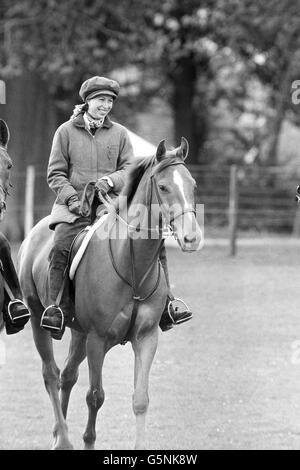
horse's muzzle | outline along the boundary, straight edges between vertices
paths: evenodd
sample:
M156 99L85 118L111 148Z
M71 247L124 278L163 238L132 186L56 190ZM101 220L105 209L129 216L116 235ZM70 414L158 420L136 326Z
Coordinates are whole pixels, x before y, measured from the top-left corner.
M175 221L172 228L174 236L183 252L193 252L198 251L203 248L204 244L204 236L202 231L197 221L195 216L190 213L187 213Z

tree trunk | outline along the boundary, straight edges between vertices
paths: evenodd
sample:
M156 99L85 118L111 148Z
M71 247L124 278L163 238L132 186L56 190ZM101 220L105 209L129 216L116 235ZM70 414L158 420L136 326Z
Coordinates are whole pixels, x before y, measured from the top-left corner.
M197 73L196 66L190 58L184 58L177 62L177 66L172 71L170 78L174 86L171 102L174 114L174 119L175 141L178 142L182 135L188 140L190 148L188 162L191 164L198 164L198 156L204 141L204 134L201 129L199 133L199 116L201 116L201 121L205 122L205 118L202 113L197 112L195 100L196 92L196 87Z
M286 66L281 69L282 73L279 81L281 85L279 89L275 94L275 108L277 112L272 127L271 140L268 153L267 154L266 163L270 165L276 165L278 162L278 143L279 141L281 128L288 108L290 103L290 95L292 75L294 65L295 55L298 49L294 47L298 44L298 29L300 28L295 26L290 32L286 40L286 49L288 52L285 62Z
M274 120L272 124L272 128L271 137L266 159L266 165L278 165L278 145L280 137L281 128L285 118L286 112L289 106L290 95L291 79L291 71L293 64L291 59L288 67L283 74L281 82L281 87L276 93L275 108L276 106L276 115Z

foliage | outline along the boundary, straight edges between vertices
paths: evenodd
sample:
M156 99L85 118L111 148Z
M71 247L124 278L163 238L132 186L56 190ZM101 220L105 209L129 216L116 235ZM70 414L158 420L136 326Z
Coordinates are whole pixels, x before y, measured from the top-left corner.
M145 0L64 0L0 0L1 28L0 66L2 76L21 74L26 70L37 72L46 80L50 91L61 106L68 109L82 80L94 74L110 74L121 81L123 93L126 97L123 113L140 108L155 94L168 101L173 108L176 132L188 132L201 158L205 160L205 154L219 155L224 143L220 138L220 125L223 129L223 139L229 143L227 156L234 152L240 155L255 146L262 148L267 136L277 136L282 122L286 115L296 123L300 122L298 107L292 106L290 96L290 83L298 74L300 57L298 0L169 0L149 2Z

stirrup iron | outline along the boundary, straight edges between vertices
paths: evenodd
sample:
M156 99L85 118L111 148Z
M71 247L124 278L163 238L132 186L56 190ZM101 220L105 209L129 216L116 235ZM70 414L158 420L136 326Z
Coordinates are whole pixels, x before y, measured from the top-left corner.
M24 319L29 319L31 315L30 314L28 308L24 303L24 302L19 299L14 299L9 302L7 309L7 313L11 322L14 324L17 320ZM11 309L14 304L20 304L27 310L26 313L23 313L17 316L13 317Z
M50 330L58 331L62 331L64 326L65 321L64 314L62 310L59 306L55 305L49 305L44 311L41 318L40 325L42 328ZM58 309L61 315L61 322L59 326L55 326L49 325L48 324L44 325L43 322L47 313L48 310L50 309L53 308Z
M178 303L183 305L185 311L189 312L191 313L191 317L189 318L192 318L192 315L191 311L188 306L182 299L178 298L172 298L174 299L170 299L168 305L168 314L171 321L173 325L177 325L186 321L188 319L184 318L176 321L175 320L172 315L172 310L173 310L175 314L178 310L178 307L174 307L173 305L174 301L175 303L178 302Z

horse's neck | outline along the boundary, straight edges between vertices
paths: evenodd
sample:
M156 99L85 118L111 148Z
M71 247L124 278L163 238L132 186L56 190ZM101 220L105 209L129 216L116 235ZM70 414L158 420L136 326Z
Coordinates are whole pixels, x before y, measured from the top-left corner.
M150 186L150 170L147 170L143 177L129 206L127 209L126 221L128 225L124 224L122 220L118 222L120 229L123 233L123 243L119 247L119 253L123 251L126 245L127 252L130 252L129 247L130 234L133 241L132 245L137 269L145 270L145 269L153 259L153 258L158 251L162 241L155 229L159 223L158 215L151 212L151 230L148 231L148 214L151 209L149 199L148 201ZM142 217L138 218L140 209L142 213Z

